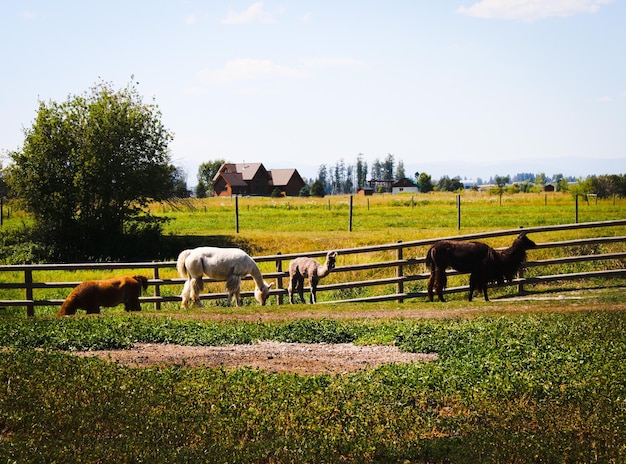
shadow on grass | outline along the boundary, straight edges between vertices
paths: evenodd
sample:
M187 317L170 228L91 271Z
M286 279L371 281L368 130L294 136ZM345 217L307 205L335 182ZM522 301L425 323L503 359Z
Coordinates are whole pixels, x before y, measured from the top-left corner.
M158 245L154 250L147 250L144 259L176 260L180 252L185 249L207 246L226 248L234 247L242 249L252 255L256 252L248 241L242 238L233 236L209 235L204 236L194 235L168 235L160 237Z

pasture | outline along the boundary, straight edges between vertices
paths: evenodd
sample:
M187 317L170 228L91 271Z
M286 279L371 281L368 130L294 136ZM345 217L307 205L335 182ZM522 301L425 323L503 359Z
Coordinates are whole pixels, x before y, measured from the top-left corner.
M591 279L533 286L523 297L503 288L490 292L491 301L466 302L466 294L453 295L446 304L413 298L404 302L261 306L251 302L238 308L217 303L181 311L179 304L165 304L159 312L147 304L140 313L124 313L123 308L105 309L100 316L53 317L56 307L44 308L29 319L20 308L3 308L0 317L0 454L8 462L357 462L624 462L626 458L626 308L624 279ZM252 255L328 250L513 228L574 222L574 205L571 195L517 195L500 198L464 193L461 205L461 230L457 229L455 195L354 197L353 231L348 231L348 198L298 199L240 198L239 231L236 235L233 199L208 199L153 205L154 211L172 218L166 231L176 237L244 247ZM251 368L191 367L182 359L173 364L140 368L95 358L77 358L70 353L77 350L127 349L138 343L210 346L254 343L261 340L308 343L352 343L358 345L394 345L407 352L437 354L436 361L385 365L353 373L306 375L268 372ZM625 219L626 201L609 199L579 204L579 222ZM558 233L561 240L587 237L594 232L583 229ZM74 280L106 277L107 271L80 271ZM493 246L508 246L509 238L488 241ZM339 265L350 263L354 256L338 256ZM53 271L46 271L48 280L63 280ZM544 250L529 251L532 259L540 259ZM622 226L606 232L626 236ZM593 265L564 263L564 267ZM530 237L541 243L541 233Z
M400 240L406 241L513 228L575 223L576 205L572 195L560 193L518 194L500 197L477 192L464 192L461 196L461 229L458 230L456 194L440 193L413 195L377 195L369 197L353 196L352 231L348 231L350 196L331 196L323 198L275 198L253 197L238 199L239 221L239 233L236 233L235 198L188 199L183 201L152 204L152 212L172 219L165 227L165 233L177 236L201 237L239 243L254 255L282 254L390 243ZM626 198L599 199L588 202L579 197L578 222L591 222L626 218ZM505 246L504 242L495 245Z

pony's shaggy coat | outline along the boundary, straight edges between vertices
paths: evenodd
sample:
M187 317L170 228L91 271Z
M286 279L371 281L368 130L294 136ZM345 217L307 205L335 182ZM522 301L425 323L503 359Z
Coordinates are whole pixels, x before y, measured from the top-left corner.
M298 293L302 302L305 303L304 294L304 279L309 278L311 288L310 295L310 304L316 303L316 296L317 286L320 279L328 275L335 266L337 256L337 252L333 251L327 253L326 260L324 265L309 257L300 257L291 261L289 268L290 280L288 288L290 303L294 304L294 299L293 294L295 290Z
M229 307L234 296L236 307L241 305L241 278L247 275L251 275L255 283L254 296L260 304L265 305L270 289L273 283L269 284L263 280L262 273L253 259L241 249L235 248L200 247L193 249L183 250L179 255L177 262L177 268L181 277L186 279L181 296L183 307L187 307L190 301L195 302L199 308L203 306L200 300L200 294L204 287L203 274L214 280L226 281Z
M146 290L148 285L148 279L140 275L134 276L125 276L102 280L93 280L85 281L80 284L67 296L56 316L72 315L76 313L77 309L81 309L85 310L87 314L96 314L100 313L100 306L109 307L114 307L123 302L126 311L141 311L139 300L142 290Z
M469 290L469 301L471 301L475 290L483 292L485 301L488 301L487 289L489 284L502 284L505 280L510 282L518 273L526 259L526 250L533 248L537 245L527 237L525 233L521 233L514 241L510 247L503 250L495 250L482 242L466 242L450 240L442 240L434 244L429 250L426 257L426 266L432 271L427 286L428 299L433 302L433 287L440 301L444 301L443 291L447 283L446 268L452 268L462 273L470 273Z

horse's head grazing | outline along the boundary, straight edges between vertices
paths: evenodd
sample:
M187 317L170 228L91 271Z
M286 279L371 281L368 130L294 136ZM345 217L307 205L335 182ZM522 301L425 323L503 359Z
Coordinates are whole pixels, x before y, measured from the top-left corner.
M274 284L274 282L267 284L267 282L263 282L263 285L261 289L255 286L254 295L256 299L261 305L265 305L266 301L268 298L270 293L270 289Z
M136 275L132 277L134 279L140 284L144 291L147 289L148 285L148 279L144 276L140 275Z

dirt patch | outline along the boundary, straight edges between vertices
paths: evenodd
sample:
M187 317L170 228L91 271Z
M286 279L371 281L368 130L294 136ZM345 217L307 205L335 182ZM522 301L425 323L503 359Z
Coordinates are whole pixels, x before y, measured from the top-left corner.
M277 373L294 373L310 375L317 374L332 374L353 372L390 363L405 363L431 361L437 358L437 354L420 354L403 352L392 346L358 346L351 344L314 344L265 342L250 345L204 346L186 346L167 344L149 344L138 343L132 349L73 352L74 356L95 356L118 363L138 367L144 367L158 365L182 365L192 367L207 366L231 369L247 366Z

